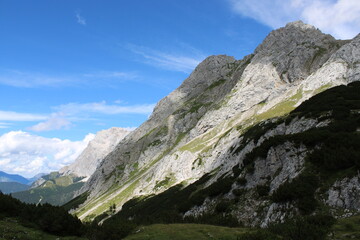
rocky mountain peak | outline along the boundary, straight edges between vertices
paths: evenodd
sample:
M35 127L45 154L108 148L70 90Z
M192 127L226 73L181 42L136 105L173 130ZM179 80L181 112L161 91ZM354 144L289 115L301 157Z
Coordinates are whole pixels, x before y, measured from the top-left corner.
M235 58L230 56L222 55L214 55L208 57L200 63L190 75L181 85L167 96L158 102L154 109L150 119L157 123L168 117L175 110L185 103L188 100L200 95L202 93L212 84L221 79L226 79L230 71L229 64L236 62Z
M61 175L70 175L70 174L81 177L90 177L94 172L100 163L105 157L105 156L111 152L124 137L130 133L130 131L126 129L122 128L113 127L106 130L99 131L95 136L93 140L89 142L88 146L85 149L75 161L70 165L63 168L59 171Z
M292 83L301 80L303 80L322 66L330 57L337 50L345 43L337 40L330 35L323 33L318 29L301 21L296 21L287 24L286 26L273 31L268 35L262 43L256 48L255 53L254 61L264 64L272 64L276 69L282 81L286 83Z
M315 30L317 29L313 26L309 24L307 24L303 22L300 20L292 22L286 24L285 28L297 28L303 30L303 31L311 29L311 30Z
M224 55L214 55L208 57L199 64L187 79L183 82L179 88L180 91L186 92L193 93L194 88L201 90L201 88L207 87L211 85L215 81L219 78L225 76L228 70L226 67L226 64L236 62L235 58L230 56Z

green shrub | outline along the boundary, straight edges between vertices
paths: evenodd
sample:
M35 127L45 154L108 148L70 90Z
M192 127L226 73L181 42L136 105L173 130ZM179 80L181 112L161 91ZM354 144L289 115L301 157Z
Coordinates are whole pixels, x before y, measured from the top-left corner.
M237 183L238 183L243 186L246 185L247 181L245 177L242 177L237 179Z
M280 237L273 234L272 233L265 230L257 230L257 231L245 233L237 237L237 240L275 240L280 239L282 238L278 238Z
M267 196L270 190L270 186L268 185L259 185L257 186L256 187L256 191L257 193L260 197Z
M327 215L316 215L312 216L299 216L292 218L294 219L289 220L282 224L277 224L269 227L269 231L275 234L283 236L284 239L295 240L323 240L327 238L327 234L330 230L332 225L335 223L335 219L331 216Z
M245 193L245 189L233 189L232 192L234 195L239 197L240 196L244 194Z
M290 182L285 182L284 184L280 185L278 189L272 194L272 200L275 202L280 202L295 201L299 209L304 213L310 213L314 211L317 205L317 202L314 197L314 194L319 185L319 181L318 177L310 173L304 172L295 178Z
M216 205L215 210L216 212L220 213L227 212L232 204L232 202L228 200L222 200Z

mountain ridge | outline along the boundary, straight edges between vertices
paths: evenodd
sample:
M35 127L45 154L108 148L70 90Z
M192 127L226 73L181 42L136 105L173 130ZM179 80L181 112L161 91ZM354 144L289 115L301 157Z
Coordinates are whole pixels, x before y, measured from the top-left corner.
M95 216L107 211L109 203L116 203L119 211L123 203L136 196L156 194L184 181L190 185L206 173L217 171L216 175L209 184L230 171L236 164L229 161L229 151L249 127L270 118L282 116L288 113L308 98L331 87L359 80L359 36L350 41L339 41L301 22L295 22L270 33L252 55L239 60L224 55L207 57L179 87L158 103L149 119L120 142L115 150L108 155L80 191L89 194L88 200L76 210L78 217L91 219ZM256 144L251 144L242 152L242 156L254 148Z
M9 174L5 172L1 171L0 172L0 182L16 182L27 185L31 183L31 180L28 179L20 175L16 174Z

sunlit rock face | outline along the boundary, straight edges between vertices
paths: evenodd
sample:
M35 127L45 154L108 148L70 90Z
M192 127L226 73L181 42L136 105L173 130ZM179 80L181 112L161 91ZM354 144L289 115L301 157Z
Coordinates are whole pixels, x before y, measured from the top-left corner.
M246 154L252 150L265 138L274 135L302 132L310 128L325 126L329 122L320 122L316 119L296 119L288 126L280 125L262 137L258 143L250 142L234 156L231 150L236 144L240 145L244 134L249 127L271 118L285 115L307 99L331 87L360 80L360 35L349 41L337 40L313 27L298 21L288 24L282 28L272 31L254 53L239 60L223 55L209 57L199 64L190 76L176 89L158 103L149 119L119 142L114 149L101 162L79 193L88 192L89 196L86 202L77 209L78 216L82 219L88 216L96 216L107 210L109 202L116 203L119 210L126 201L137 196L159 193L178 183L189 184L201 178L205 173L216 172L215 177L210 181L215 181L218 177L231 173L231 169L237 164L241 164ZM274 178L270 190L274 191L285 179L290 179L302 172L304 161L304 153L308 150L303 147L295 147L288 143L288 145L273 149L266 162L274 162L274 165L267 165L260 160L255 163L255 172L253 177L248 179L249 188L256 186L266 177ZM264 226L271 222L281 219L291 206L282 206L274 204L252 223ZM243 209L245 222L252 217L255 208L250 205ZM332 192L328 202L334 205L338 204L334 198L336 194ZM195 214L209 208L205 206L187 214ZM254 206L260 203L253 199ZM285 147L290 150L284 152Z
M87 179L92 175L100 163L117 145L120 141L130 133L131 131L121 128L114 127L109 129L100 131L95 135L94 139L90 141L88 145L72 164L59 170L60 175L73 175Z

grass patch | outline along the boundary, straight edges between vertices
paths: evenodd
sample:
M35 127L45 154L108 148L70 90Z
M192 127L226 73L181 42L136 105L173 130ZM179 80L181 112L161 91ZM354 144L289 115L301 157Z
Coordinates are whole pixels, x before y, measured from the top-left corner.
M243 235L245 233L249 232L249 229L243 228L234 228L197 224L153 224L155 225L144 226L138 227L136 231L134 231L138 233L134 233L126 237L125 240L143 240L147 239L160 240L187 240L191 239L202 240L214 239L219 240L237 240L239 236Z
M219 86L225 83L227 81L224 79L220 79L214 82L209 86L208 86L206 90L210 90Z
M154 189L154 190L158 190L164 187L170 186L174 181L172 177L165 177L165 179L161 181L157 181L155 186Z
M296 94L284 101L279 103L267 111L263 113L256 115L255 118L257 122L268 119L276 117L282 116L290 112L295 109L295 106L302 97L302 90L298 90Z
M355 239L360 239L360 215L356 215L358 216L353 216L348 218L340 219L337 222L332 228L331 231L332 232L331 237L328 238L331 239L336 239L340 240Z
M204 135L196 138L191 141L185 145L179 148L179 151L189 151L193 153L194 153L198 152L207 147L208 147L209 143L210 140L214 138L217 134L217 131L214 129L212 129Z
M56 206L62 205L66 203L72 199L75 191L79 190L84 184L84 182L79 182L72 184L65 187L53 184L52 187L42 187L26 190L28 191L17 192L12 194L13 197L27 203L38 203L40 199L42 199L41 203L49 203Z
M61 237L44 233L45 232L33 228L22 226L16 218L5 218L1 220L0 221L0 239L3 240L11 240L15 239L24 240L84 240L87 238L73 237Z
M84 203L89 195L89 194L90 193L86 192L82 194L73 199L66 203L62 206L65 210L69 211L69 210L77 208L78 206Z

